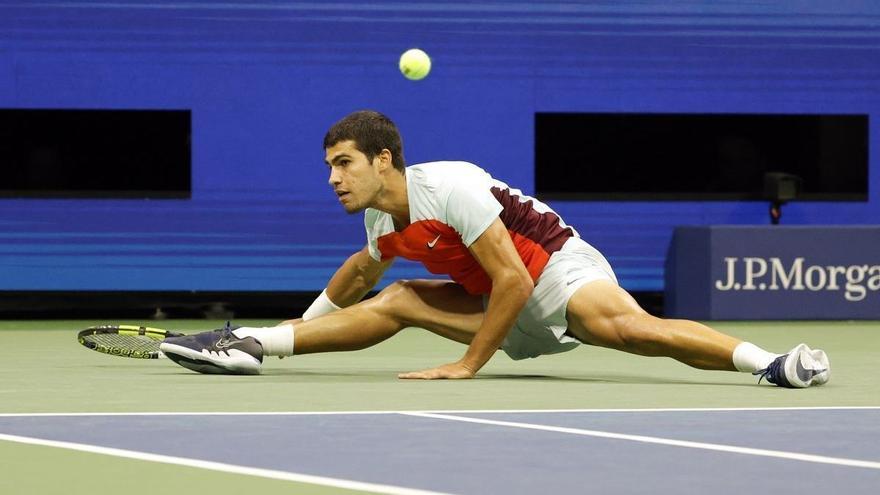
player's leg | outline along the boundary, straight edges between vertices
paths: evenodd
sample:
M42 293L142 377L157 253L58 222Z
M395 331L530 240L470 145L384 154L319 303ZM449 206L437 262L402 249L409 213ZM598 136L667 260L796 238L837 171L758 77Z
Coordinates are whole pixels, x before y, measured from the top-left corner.
M287 321L278 326L269 328L237 328L166 339L159 348L177 364L202 373L256 374L260 372L263 355L282 356L320 352L345 351L361 349L374 345L392 336L404 328L412 326L422 327L447 338L466 344L470 342L480 325L483 313L482 298L468 294L462 287L452 282L431 280L396 281L374 297L349 307L306 321L300 319Z
M827 382L830 372L827 357L821 350L812 351L803 343L786 355L777 355L693 321L656 318L644 311L628 293L613 282L601 280L585 284L576 291L569 301L567 309L567 319L570 333L583 342L646 356L667 356L699 369L762 372L776 385L800 388Z
M420 327L460 343L469 344L481 324L483 316L482 297L469 294L459 285L448 281L430 280L396 281L375 296L359 303L308 321L290 320L294 328L294 354L357 350L372 346L394 335L405 327Z
M644 311L626 291L610 281L594 281L579 288L569 301L567 312L569 330L576 338L590 344L606 347L646 356L664 356L671 357L696 368L719 370L736 370L733 363L733 351L741 341L696 322L685 320L668 320L655 317Z

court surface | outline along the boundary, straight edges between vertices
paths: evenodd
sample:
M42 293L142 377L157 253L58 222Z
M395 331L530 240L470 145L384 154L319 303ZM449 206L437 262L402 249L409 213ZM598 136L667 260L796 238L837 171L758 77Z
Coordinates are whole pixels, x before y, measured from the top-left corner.
M585 346L563 354L514 363L499 352L474 381L398 381L395 374L457 360L464 348L418 329L409 329L381 345L363 351L266 360L263 375L254 377L197 375L166 360L143 361L102 355L81 347L75 340L76 330L98 323L137 323L190 332L220 325L202 320L150 322L44 321L0 321L0 493L219 493L390 493L394 494L643 493L745 493L795 489L839 493L876 493L880 480L880 388L874 379L880 341L880 322L713 323L714 327L782 353L801 340L827 351L834 367L830 384L802 391L755 384L756 378L744 374L698 371L664 358L646 358ZM238 324L273 324L250 320Z

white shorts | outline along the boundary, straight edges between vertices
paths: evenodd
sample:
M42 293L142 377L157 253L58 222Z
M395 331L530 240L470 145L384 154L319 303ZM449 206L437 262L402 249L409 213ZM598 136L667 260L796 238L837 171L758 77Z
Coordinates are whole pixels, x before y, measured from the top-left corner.
M561 250L553 253L538 280L534 290L500 348L512 359L517 360L568 351L578 346L580 342L565 334L567 328L566 311L568 302L577 289L586 284L598 280L607 280L617 284L617 280L610 265L601 253L582 239L573 237L566 241ZM484 306L488 300L484 296Z

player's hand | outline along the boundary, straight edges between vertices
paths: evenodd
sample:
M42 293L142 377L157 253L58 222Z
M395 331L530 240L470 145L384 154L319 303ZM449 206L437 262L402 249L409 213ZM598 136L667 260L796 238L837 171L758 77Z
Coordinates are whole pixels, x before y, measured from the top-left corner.
M422 379L426 380L437 379L468 379L473 378L476 372L460 362L457 362L433 368L414 372L402 373L398 375L398 379Z

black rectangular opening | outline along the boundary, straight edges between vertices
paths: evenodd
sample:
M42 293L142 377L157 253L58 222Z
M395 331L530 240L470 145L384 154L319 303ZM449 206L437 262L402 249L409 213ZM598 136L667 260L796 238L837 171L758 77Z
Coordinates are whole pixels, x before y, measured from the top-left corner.
M191 114L190 110L82 110L60 109L0 109L0 198L189 198L191 194Z
M765 173L781 172L801 177L800 200L868 201L868 115L698 114L568 113L536 113L535 171L536 194L545 199L602 200L762 200Z

